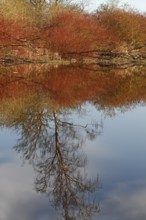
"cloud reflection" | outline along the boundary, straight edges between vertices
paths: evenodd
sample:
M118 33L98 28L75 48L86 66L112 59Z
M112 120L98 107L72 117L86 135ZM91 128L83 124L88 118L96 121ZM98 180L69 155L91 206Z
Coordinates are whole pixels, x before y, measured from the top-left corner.
M103 211L101 219L104 220L108 219L112 219L121 220L121 219L126 220L132 219L133 220L138 220L136 219L145 220L146 218L146 191L146 180L141 180L137 181L134 181L122 183L117 184L116 188L110 191L106 194L105 195L105 199L102 203L103 207L102 206Z
M32 188L33 182L33 175L32 171L29 166L21 167L17 166L17 164L7 163L6 165L6 163L0 166L0 174L1 178L0 185L0 219L3 220L45 220L49 218L53 219L53 209L49 208L48 209L48 205L49 201L45 198L40 195L37 195Z

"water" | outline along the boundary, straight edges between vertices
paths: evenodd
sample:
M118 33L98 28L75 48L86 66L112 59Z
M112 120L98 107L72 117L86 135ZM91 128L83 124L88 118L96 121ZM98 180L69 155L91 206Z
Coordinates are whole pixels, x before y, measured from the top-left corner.
M31 66L16 66L1 67L0 84L0 141L0 220L55 220L62 219L66 220L75 219L128 220L146 219L146 162L145 158L146 152L146 106L145 102L146 98L146 70L142 68L132 68L128 70L122 70L96 69L92 66L88 68L63 67Z

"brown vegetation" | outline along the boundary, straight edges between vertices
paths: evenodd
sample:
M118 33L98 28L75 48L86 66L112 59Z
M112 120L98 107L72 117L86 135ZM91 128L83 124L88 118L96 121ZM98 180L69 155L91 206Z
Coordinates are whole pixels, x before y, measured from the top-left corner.
M33 60L36 56L40 60L39 54L48 54L48 59L56 53L56 52L63 56L67 57L69 53L76 54L88 51L98 51L104 50L131 53L131 51L136 50L143 49L143 53L145 54L146 40L146 18L144 14L141 14L136 11L124 8L116 7L115 8L109 4L103 5L94 14L87 13L78 6L70 3L65 4L63 1L52 1L48 2L44 1L28 1L22 0L18 1L7 0L0 2L0 56L1 60L7 56L11 56Z

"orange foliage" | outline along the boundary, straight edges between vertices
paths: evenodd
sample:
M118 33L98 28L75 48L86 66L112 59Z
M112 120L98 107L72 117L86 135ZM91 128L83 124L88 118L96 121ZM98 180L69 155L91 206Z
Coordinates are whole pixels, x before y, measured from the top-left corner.
M44 28L43 35L46 39L46 44L45 46L49 48L53 51L57 51L61 53L64 53L69 51L72 52L77 52L89 50L93 50L106 43L108 43L107 42L109 38L109 34L104 27L103 27L91 16L75 12L71 12L65 11L60 13L54 17L52 23L55 25L51 28L47 28L47 24L44 24Z
M33 44L34 39L38 37L39 33L39 30L36 28L31 26L29 22L24 19L19 18L19 20L3 19L5 18L0 17L0 49L8 52L6 54L18 55L16 56L20 57L23 55L28 54L28 50L30 50ZM17 54L15 54L16 52L17 50Z
M60 10L54 14L53 14L52 18L45 19L45 15L39 26L24 16L23 17L11 18L0 16L0 48L5 48L12 47L8 50L17 50L17 57L22 56L27 57L28 51L30 50L35 51L36 48L44 48L52 52L57 52L62 55L69 53L78 53L86 51L90 51L100 49L106 49L110 50L114 49L118 49L124 45L124 48L136 45L146 45L146 17L138 13L131 11L125 11L122 9L118 9L111 11L99 11L95 14L97 15L87 14L84 12L72 10ZM16 48L13 46L19 46Z
M135 45L145 43L146 35L146 17L141 14L138 13L133 11L128 11L128 12L123 10L117 9L118 10L108 11L98 12L97 17L98 17L98 21L100 21L101 25L103 25L106 29L110 30L113 35L115 35L120 44L124 42L125 43L126 41L127 45Z

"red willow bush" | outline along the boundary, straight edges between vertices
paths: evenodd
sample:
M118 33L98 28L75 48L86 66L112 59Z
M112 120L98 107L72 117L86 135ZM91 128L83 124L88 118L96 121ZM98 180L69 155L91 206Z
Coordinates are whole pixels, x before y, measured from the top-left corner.
M26 10L23 3L23 14L19 13L15 16L10 17L0 13L0 48L1 50L9 47L9 50L13 50L13 46L18 47L18 55L23 53L23 47L27 50L35 50L35 48L44 48L52 52L57 52L62 55L66 53L77 53L101 49L108 50L118 49L122 45L128 48L129 47L141 46L146 45L146 17L138 12L116 8L113 10L99 10L94 14L86 13L77 8L65 7L61 5L55 6L60 9L53 10L46 7L45 10L40 12L42 20L38 22L38 18L37 18L28 14L28 9ZM30 14L35 10L30 3ZM21 4L16 6L18 12L23 0L21 0ZM11 11L14 7L12 4ZM48 14L52 14L49 18Z

